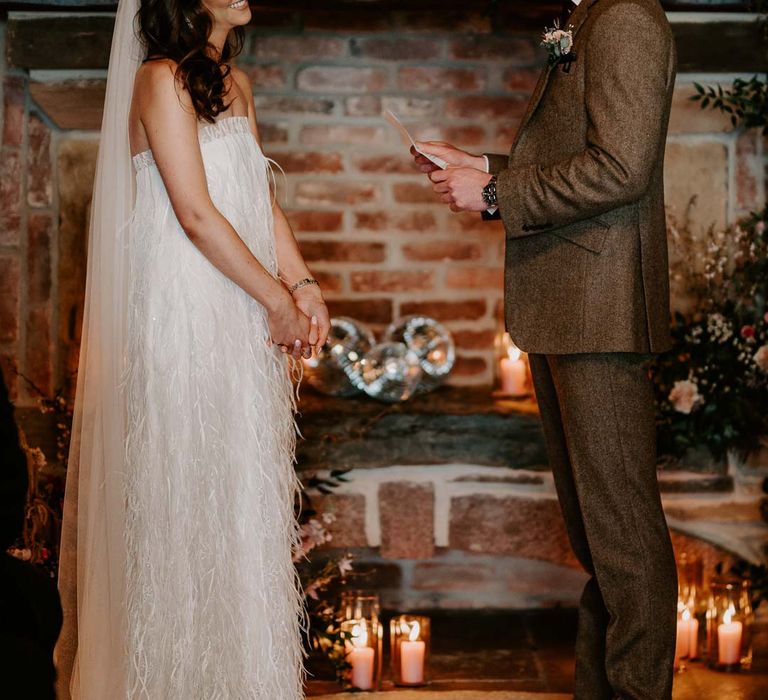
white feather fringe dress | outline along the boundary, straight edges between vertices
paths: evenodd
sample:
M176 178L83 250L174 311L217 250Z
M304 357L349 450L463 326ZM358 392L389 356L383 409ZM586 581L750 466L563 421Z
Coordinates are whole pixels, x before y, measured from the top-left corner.
M297 483L293 465L295 438L292 391L284 356L268 344L269 334L265 309L217 270L190 242L178 223L150 151L135 156L137 193L125 252L131 261L127 370L124 385L128 409L126 486L128 696L129 700L294 700L302 697L301 602L291 556L296 537L293 504ZM200 129L201 148L211 199L266 269L277 274L269 182L271 167L251 133L246 117L230 117Z

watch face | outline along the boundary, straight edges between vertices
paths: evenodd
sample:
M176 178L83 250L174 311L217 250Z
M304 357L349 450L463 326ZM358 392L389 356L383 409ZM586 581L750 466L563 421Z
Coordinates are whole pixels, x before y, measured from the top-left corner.
M484 188L482 193L484 201L490 206L496 206L497 202L496 187L496 180L495 175L490 181Z

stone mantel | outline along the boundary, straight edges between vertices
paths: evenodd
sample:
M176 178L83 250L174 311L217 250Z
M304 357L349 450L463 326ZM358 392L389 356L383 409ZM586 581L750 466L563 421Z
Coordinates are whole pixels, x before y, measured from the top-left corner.
M386 404L367 397L341 398L321 396L308 387L302 389L297 422L302 436L297 445L298 469L303 472L323 472L334 469L371 470L392 467L416 467L447 465L473 465L482 475L471 479L492 483L540 484L548 469L545 445L536 403L532 400L516 401L495 398L488 387L445 387L403 403ZM733 477L728 474L724 463L702 460L689 464L667 465L659 471L662 492L672 494L730 492L733 488Z
M540 471L547 469L543 437L535 404L530 401L496 401L485 388L450 388L446 387L404 403L386 404L367 398L344 398L322 397L308 389L303 391L298 422L303 437L298 446L299 467L303 470L338 468L373 468L394 465L416 465L462 463Z

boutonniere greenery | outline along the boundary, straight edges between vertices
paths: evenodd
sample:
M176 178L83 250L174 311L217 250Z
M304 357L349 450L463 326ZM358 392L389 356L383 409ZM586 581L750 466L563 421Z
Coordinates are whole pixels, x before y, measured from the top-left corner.
M558 21L555 21L555 26L551 28L546 28L543 35L542 44L548 51L550 65L563 65L563 69L566 73L570 70L570 66L576 59L576 55L573 49L573 32L571 26L567 29L560 29Z

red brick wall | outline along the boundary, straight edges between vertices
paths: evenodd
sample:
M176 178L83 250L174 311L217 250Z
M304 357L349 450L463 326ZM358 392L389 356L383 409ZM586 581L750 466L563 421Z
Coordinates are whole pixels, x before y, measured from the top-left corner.
M501 325L503 232L498 224L482 223L477 215L455 216L435 200L423 176L415 171L396 133L381 117L382 109L393 109L421 139L447 139L475 152L508 149L544 58L537 44L542 18L521 20L517 13L529 6L515 4L514 18L499 7L493 19L478 11L427 12L366 10L328 11L256 10L240 63L252 78L265 150L282 165L288 176L281 195L311 267L322 282L334 314L355 316L380 330L401 315L418 312L435 316L451 327L458 344L458 360L452 383L485 385L493 380L493 340ZM46 391L70 384L77 362L84 269L85 232L103 83L97 76L85 82L66 69L31 76L19 68L4 69L0 60L3 102L0 152L0 360L6 369L16 367ZM765 203L765 142L756 131L736 132L722 115L702 111L688 99L701 75L679 74L667 148L666 186L671 212L680 217L693 195L698 198L691 215L695 229L721 227ZM21 386L19 403L30 403L33 395ZM708 83L729 82L723 75L703 76Z
M383 109L392 109L419 138L449 140L474 152L507 151L536 79L541 58L535 32L493 33L488 19L478 13L455 13L443 24L435 13L384 13L363 15L271 13L257 16L239 64L251 75L265 151L283 167L288 177L283 199L310 267L322 281L334 314L354 316L380 329L402 314L425 313L445 322L455 334L459 349L453 383L490 383L493 378L493 338L498 329L502 295L503 233L499 224L482 223L477 215L455 216L436 199L424 177L414 169L397 133L380 117Z
M16 396L18 383L14 370L19 370L44 392L51 392L53 383L54 342L52 293L54 284L52 261L55 251L56 216L52 183L51 133L43 121L29 111L28 82L23 73L4 74L2 85L3 115L0 154L0 362L10 385L12 396Z

